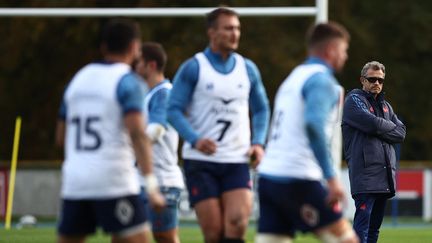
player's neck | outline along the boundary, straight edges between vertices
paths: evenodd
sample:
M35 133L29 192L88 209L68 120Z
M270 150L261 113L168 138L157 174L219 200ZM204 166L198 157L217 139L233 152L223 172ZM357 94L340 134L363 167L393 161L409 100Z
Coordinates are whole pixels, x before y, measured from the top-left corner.
M110 54L109 54L106 54L104 57L105 60L109 62L116 62L125 63L129 65L131 65L133 60L129 55Z
M220 48L218 48L215 44L214 46L211 42L210 45L210 49L212 53L220 55L223 61L225 61L229 56L232 52L231 50L227 50Z
M146 80L148 85L150 89L154 88L154 87L165 80L165 78L163 74L161 73L156 73L152 75L147 78L147 80Z

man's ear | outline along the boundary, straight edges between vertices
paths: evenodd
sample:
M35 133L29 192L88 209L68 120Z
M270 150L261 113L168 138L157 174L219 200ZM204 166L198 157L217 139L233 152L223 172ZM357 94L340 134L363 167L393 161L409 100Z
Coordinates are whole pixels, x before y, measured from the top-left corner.
M331 40L330 40L326 42L328 43L323 43L324 47L324 55L330 59L332 60L335 58L333 57L337 55L337 43L335 41Z
M147 65L150 65L152 69L157 70L157 62L154 60L147 62Z
M129 43L126 50L125 49L124 55L130 56L128 55L134 56L134 58L138 58L141 54L140 42L138 40L134 40Z

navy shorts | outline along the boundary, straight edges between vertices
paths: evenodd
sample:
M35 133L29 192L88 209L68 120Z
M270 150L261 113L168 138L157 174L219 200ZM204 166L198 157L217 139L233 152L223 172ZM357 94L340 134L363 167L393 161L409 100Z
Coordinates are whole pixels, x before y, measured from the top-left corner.
M120 233L137 227L144 226L146 219L145 207L137 194L123 197L108 199L96 199L74 200L62 199L62 209L58 224L58 231L60 235L68 236L83 235L91 234L95 232L97 226L100 226L106 233Z
M160 190L161 194L165 197L166 205L160 212L157 212L151 208L151 205L149 204L147 196L144 188L142 191L141 197L146 207L151 223L153 232L162 232L170 230L177 228L178 224L178 205L180 200L180 196L182 189L173 187L161 187Z
M260 215L258 225L258 232L282 235L287 235L294 237L296 231L308 232L312 232L322 227L332 224L342 217L342 213L340 207L336 206L332 208L326 203L325 199L328 193L327 189L319 181L299 180L295 180L288 182L279 182L260 177L258 184L258 188L260 208Z
M246 188L251 189L252 185L252 182L250 178L249 165L246 163L220 163L203 161L189 160L184 160L184 168L189 197L189 201L192 207L199 201L210 198L220 197L222 193L228 191L240 188Z

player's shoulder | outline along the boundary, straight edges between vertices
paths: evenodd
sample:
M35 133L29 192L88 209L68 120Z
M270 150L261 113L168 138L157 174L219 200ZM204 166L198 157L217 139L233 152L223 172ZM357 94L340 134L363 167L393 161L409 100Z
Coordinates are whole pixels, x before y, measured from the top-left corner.
M302 88L302 92L303 94L320 92L323 93L327 93L329 96L335 93L335 88L339 86L337 83L336 79L331 75L325 72L315 72L308 78L305 81Z
M308 82L312 84L320 85L325 86L332 86L338 83L335 77L326 69L318 66L319 67L314 68L311 70L312 74L310 76L307 81Z
M233 52L234 57L236 57L244 60L246 67L258 68L257 67L257 66L250 58L243 56L243 55L236 52Z
M144 83L144 80L136 73L132 71L130 71L121 76L119 80L120 83L125 83L127 86L127 84L132 85L139 85L140 83Z
M76 89L80 89L84 87L88 87L89 86L89 82L85 81L91 78L93 81L94 77L99 78L99 75L97 75L99 71L95 62L93 62L85 65L78 70L77 71L73 76L67 86L67 87L65 91L68 91L64 93L69 93L76 90Z
M118 93L129 92L143 92L144 88L144 82L141 77L137 74L133 72L128 72L121 76L120 78L117 87L117 91Z
M121 78L122 79L128 79L136 81L143 81L143 80L140 75L139 76L136 72L132 71L128 71L130 72L126 72Z
M244 60L244 63L246 67L246 69L250 77L252 77L253 80L258 79L260 79L260 72L258 67L255 63L255 62L248 58L241 55L237 53L235 53L239 56Z
M184 61L181 65L183 68L194 68L198 67L199 63L198 59L195 54L194 56L190 57Z
M78 78L79 77L80 77L87 74L89 72L93 70L95 66L94 63L89 63L85 65L78 70L77 70L72 79L72 81Z
M245 64L247 68L249 68L258 70L258 68L254 61L252 61L252 60L248 58L244 58Z
M148 92L148 95L150 95L153 97L157 96L159 97L163 96L162 97L168 96L172 88L172 84L168 81L165 81L159 84Z
M180 66L178 72L183 75L189 75L195 73L197 73L199 69L199 64L198 59L194 56L193 56L184 61Z

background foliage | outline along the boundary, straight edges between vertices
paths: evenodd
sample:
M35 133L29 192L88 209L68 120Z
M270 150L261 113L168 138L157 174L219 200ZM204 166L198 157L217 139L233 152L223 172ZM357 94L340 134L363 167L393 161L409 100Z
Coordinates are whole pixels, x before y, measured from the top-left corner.
M61 159L62 152L54 147L54 130L58 108L64 88L72 76L81 66L100 58L98 50L98 30L108 18L48 17L0 17L0 160L10 159L15 117L19 114L23 119L20 159L32 160ZM358 80L360 70L365 63L372 60L378 60L386 65L387 74L384 88L387 98L407 126L408 136L402 147L402 160L432 160L432 104L431 95L432 83L427 73L432 66L432 1L422 0L415 1L391 0L372 1L329 0L329 19L340 22L349 29L352 38L349 52L350 57L343 72L337 76L341 83L348 91L361 86ZM312 17L241 17L242 27L242 37L239 52L254 61L260 69L269 96L272 101L279 84L293 68L305 59L304 33L314 21ZM142 39L162 42L170 56L166 75L172 78L180 64L195 53L205 48L207 44L203 18L190 17L184 18L172 17L168 18L135 18L142 26ZM179 1L155 0L103 1L91 0L44 1L40 0L16 1L0 1L0 7L213 7L222 3L233 7L256 6L295 6L314 5L315 0L279 0L195 1L187 0Z

